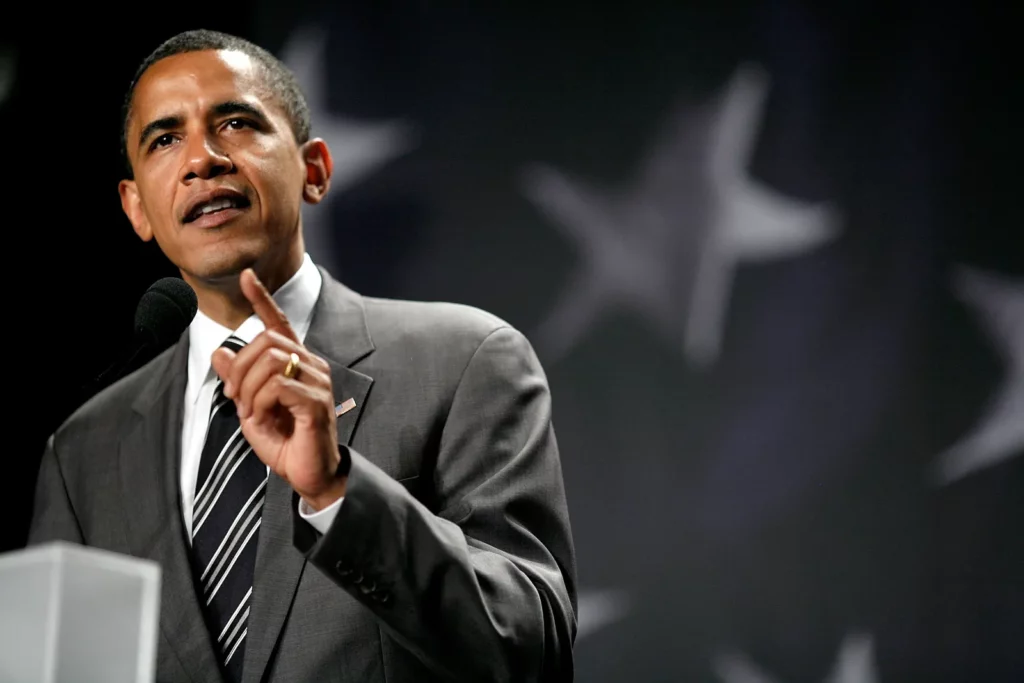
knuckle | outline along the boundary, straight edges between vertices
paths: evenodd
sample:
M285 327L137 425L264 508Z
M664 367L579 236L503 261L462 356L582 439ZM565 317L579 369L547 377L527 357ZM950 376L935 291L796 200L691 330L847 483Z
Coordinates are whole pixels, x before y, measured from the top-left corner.
M252 400L253 406L258 406L262 409L273 403L274 399L273 393L269 384L269 383L259 389L254 395Z
M276 346L287 346L290 344L290 340L278 330L274 329L268 329L267 332L268 336Z
M249 370L246 374L246 380L251 381L249 382L255 381L256 376L260 374L266 364L266 354L261 354L260 356L254 359Z
M315 418L320 425L325 426L332 424L334 420L333 402L328 397L325 401L323 396L319 392L316 396L316 409L314 413Z
M248 344L243 347L239 353L257 353L265 347L267 343L265 332L261 332Z

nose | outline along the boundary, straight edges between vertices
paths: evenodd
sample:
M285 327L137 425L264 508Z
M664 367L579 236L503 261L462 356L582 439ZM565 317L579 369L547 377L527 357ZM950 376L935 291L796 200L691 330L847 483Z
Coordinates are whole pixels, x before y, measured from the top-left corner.
M182 179L185 183L198 179L209 179L233 171L234 167L230 159L223 151L219 149L205 136L191 136L187 143L186 158L183 170Z

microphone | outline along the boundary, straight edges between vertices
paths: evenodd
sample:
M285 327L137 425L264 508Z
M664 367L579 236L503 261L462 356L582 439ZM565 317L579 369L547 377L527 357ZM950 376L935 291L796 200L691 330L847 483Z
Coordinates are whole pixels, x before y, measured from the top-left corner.
M182 279L175 277L166 277L157 281L147 289L141 298L135 313L135 337L145 344L161 351L175 343L194 318L198 309L197 296L191 287Z
M198 309L197 296L191 287L182 279L175 277L164 277L152 284L142 296L136 308L133 341L126 359L117 361L105 370L87 387L86 399L115 381L137 369L176 342L195 316Z

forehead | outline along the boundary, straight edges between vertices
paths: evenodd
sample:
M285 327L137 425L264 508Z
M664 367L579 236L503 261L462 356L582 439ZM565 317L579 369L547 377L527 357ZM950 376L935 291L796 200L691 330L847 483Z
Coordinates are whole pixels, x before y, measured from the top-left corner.
M140 122L172 115L187 115L193 111L202 111L215 104L228 100L240 100L255 104L270 104L263 101L267 99L266 88L261 87L259 64L246 54L238 51L219 50L183 53L164 58L150 66L137 83L132 102L132 127Z

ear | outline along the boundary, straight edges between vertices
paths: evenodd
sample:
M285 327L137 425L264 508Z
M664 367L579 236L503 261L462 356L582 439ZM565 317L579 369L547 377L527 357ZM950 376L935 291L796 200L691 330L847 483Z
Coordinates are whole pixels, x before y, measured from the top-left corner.
M144 241L150 241L153 237L153 231L144 213L136 182L132 180L121 180L118 187L123 211L128 218L138 236Z
M320 138L313 138L305 143L301 148L301 152L305 169L305 182L303 188L303 197L306 202L316 204L322 201L328 190L333 169L333 160L329 149L325 141Z

